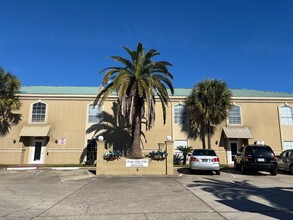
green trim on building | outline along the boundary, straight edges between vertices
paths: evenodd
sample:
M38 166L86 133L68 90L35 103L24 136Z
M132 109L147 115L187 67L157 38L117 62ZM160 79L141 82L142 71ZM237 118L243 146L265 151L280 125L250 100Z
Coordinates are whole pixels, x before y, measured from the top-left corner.
M23 86L20 90L20 94L43 95L96 95L98 90L98 87L88 87L68 86ZM270 98L268 97L275 98L293 98L293 93L278 92L264 91L259 90L237 89L231 89L232 95L232 97L249 97ZM192 89L188 88L175 88L174 91L174 96L187 96L191 93Z

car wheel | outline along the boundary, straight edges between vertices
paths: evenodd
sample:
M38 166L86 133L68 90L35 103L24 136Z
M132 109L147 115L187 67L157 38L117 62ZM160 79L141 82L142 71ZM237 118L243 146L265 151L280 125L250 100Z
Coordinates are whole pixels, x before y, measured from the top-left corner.
M292 176L293 174L293 165L290 165L290 172Z
M241 167L242 174L245 174L243 175L247 174L247 170L242 162Z
M275 169L271 171L270 172L271 175L276 176L278 172L278 168Z
M216 175L220 175L220 170L217 170L216 173Z

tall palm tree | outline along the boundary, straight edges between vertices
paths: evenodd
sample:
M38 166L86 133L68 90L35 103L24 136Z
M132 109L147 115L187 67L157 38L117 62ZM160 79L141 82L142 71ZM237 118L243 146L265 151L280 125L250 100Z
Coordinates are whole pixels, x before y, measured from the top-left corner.
M172 94L174 94L174 90L171 81L173 78L172 74L168 71L168 66L172 66L169 62L163 61L152 61L152 58L160 54L154 48L146 52L145 51L142 44L138 43L136 50L132 50L126 47L123 47L131 58L130 60L119 56L111 56L111 58L120 63L123 67L109 67L101 71L100 73L105 72L102 83L102 88L99 92L94 102L94 104L102 105L103 103L112 92L116 92L118 96L118 100L120 104L119 111L124 117L126 117L131 127L131 143L130 156L133 158L142 158L142 152L140 146L141 128L143 117L146 124L146 129L148 130L153 126L155 118L155 96L157 96L160 100L163 112L164 124L166 119L166 106L168 105L169 97L167 87L169 88Z
M189 117L192 126L199 129L202 138L203 148L205 148L205 136L207 136L208 144L208 148L211 149L211 136L214 132L216 124L217 126L228 117L228 113L232 106L231 101L232 92L228 89L226 83L220 80L213 79L211 80L205 80L195 85L191 93L188 97L186 103L188 109Z
M8 134L11 127L11 125L17 124L20 120L20 115L13 112L14 110L18 110L20 108L21 104L16 94L19 92L20 86L20 82L14 75L9 72L5 72L5 70L4 69L0 67L0 136L4 136Z

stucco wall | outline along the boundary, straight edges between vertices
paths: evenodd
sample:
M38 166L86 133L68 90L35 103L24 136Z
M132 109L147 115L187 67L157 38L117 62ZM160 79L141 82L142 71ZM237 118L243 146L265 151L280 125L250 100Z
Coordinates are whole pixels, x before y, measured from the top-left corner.
M41 124L48 125L51 127L46 145L45 158L44 163L53 164L76 164L80 163L80 157L84 150L87 144L87 140L92 138L93 134L86 134L86 129L92 125L88 123L88 107L93 101L96 96L78 96L74 97L68 96L30 95L21 97L22 106L19 112L22 116L21 122L17 125L12 127L7 136L1 137L0 146L0 164L17 164L21 163L25 164L29 163L29 148L32 144L32 139L28 137L20 137L19 135L23 126L32 125L38 125L38 123L31 123L31 112L32 104L40 101L47 104L47 113L46 122ZM293 106L293 100L273 99L268 98L256 99L243 98L241 99L233 98L233 103L241 107L242 121L241 126L249 127L254 139L244 140L242 139L238 140L240 145L245 144L247 141L250 144L257 140L264 140L269 145L278 153L282 151L283 141L293 141L293 126L288 126L280 125L279 118L279 107L286 104ZM174 117L173 108L176 104L184 103L185 97L170 97L171 102L166 109L166 122L164 125L162 109L158 99L155 107L156 113L155 123L152 129L147 131L142 124L143 131L146 136L146 143L142 137L142 148L145 153L158 148L158 143L164 143L167 136L171 136L175 140L188 140L188 146L195 148L202 148L202 144L200 139L187 138L180 125L176 125L173 121ZM229 126L225 120L221 125L217 126L214 134L211 138L212 148L218 152L222 164L227 162L226 148L228 143L222 131L222 126ZM103 110L113 115L112 109L115 98L111 98L104 103ZM61 139L67 140L65 144L61 145L57 142ZM116 143L120 141L122 137L116 136Z

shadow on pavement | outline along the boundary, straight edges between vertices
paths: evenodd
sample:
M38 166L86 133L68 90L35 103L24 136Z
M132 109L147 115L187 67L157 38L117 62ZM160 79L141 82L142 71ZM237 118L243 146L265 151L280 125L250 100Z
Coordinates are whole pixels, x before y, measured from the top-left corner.
M191 184L187 185L187 187L201 187L205 191L210 193L219 198L218 202L225 205L237 210L244 212L251 212L260 213L264 215L278 219L293 219L293 203L287 200L293 198L293 187L273 187L261 188L250 184L247 180L243 181L239 181L227 182L208 178L204 178L207 180L195 181ZM250 200L250 196L256 196L261 198L267 201L269 205L259 203L255 201Z

